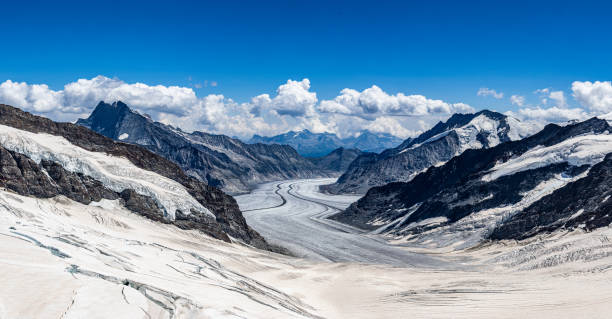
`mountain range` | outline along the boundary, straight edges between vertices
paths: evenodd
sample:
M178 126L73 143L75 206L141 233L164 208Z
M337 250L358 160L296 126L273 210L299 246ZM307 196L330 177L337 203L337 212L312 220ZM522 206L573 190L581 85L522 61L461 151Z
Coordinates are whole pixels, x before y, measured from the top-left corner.
M79 119L77 123L115 140L139 145L176 163L188 174L212 186L217 187L231 194L248 192L255 185L263 182L287 179L328 176L332 170L322 170L307 159L301 156L291 147L286 145L257 143L247 144L224 135L215 135L197 131L188 133L174 127L157 122L131 109L124 103L118 101L111 104L100 102L87 119Z
M396 242L423 247L460 249L472 247L487 240L512 239L523 239L558 229L582 229L587 231L610 224L612 207L612 142L611 127L605 120L593 118L586 121L563 126L550 124L538 133L523 139L502 143L488 148L468 149L442 165L430 167L407 182L397 182L371 188L367 194L344 211L331 217L335 220L393 238Z
M332 151L328 154L324 156L320 157L308 158L319 170L329 173L330 175L334 175L345 171L353 161L364 153L358 149L346 149L341 147Z
M511 117L495 112L484 110L473 114L454 114L445 122L440 122L429 130L414 138L409 138L396 147L388 149L379 154L373 153L363 154L350 164L348 168L334 184L322 186L321 189L331 194L363 194L371 187L384 185L393 182L406 182L431 166L440 165L468 149L489 148L504 142L521 139L534 132L534 125L523 123Z
M575 317L585 313L585 303L595 314L606 313L606 298L592 302L605 288L612 250L609 243L612 206L612 129L606 119L592 118L587 121L545 126L540 132L524 137L513 119L491 112L455 116L425 135L406 141L394 157L452 136L460 136L456 156L416 172L409 180L371 187L364 197L323 195L316 190L324 179L272 182L236 199L183 170L171 152L198 149L199 141L228 159L255 151L229 138L199 132L189 133L155 122L119 103L101 104L84 123L106 134L102 135L82 125L57 122L0 104L0 208L2 268L7 289L0 308L7 317L63 317L146 318L207 317L342 318L377 313L387 317L402 317L410 304L410 313L429 314L439 310L440 295L470 295L448 304L450 317L469 300L464 315L469 317L484 302L499 300L483 317L489 317L532 299L539 318L550 315L553 308L540 306L577 299ZM321 175L333 175L372 153L341 147L319 158L303 158L289 146L259 144L261 156L275 148L287 149L297 161ZM323 262L298 260L303 250L314 252ZM354 298L329 298L347 293L347 286ZM253 154L252 162L264 162ZM567 314L570 305L558 313Z
M178 165L138 145L115 141L79 125L55 122L0 103L0 186L20 195L38 198L50 198L60 195L85 205L105 201L119 201L120 205L132 212L158 222L174 225L182 229L192 229L201 231L215 238L229 242L236 240L264 249L277 250L255 231L248 226L234 198L213 187L185 174Z
M331 133L314 133L308 130L301 131L290 131L286 133L269 137L255 135L247 142L251 144L256 143L289 145L296 149L299 154L306 157L319 157L327 155L332 151L339 148L352 149L358 149L365 152L380 152L385 149L397 146L403 141L399 138L386 133L374 133L367 130L362 131L358 136L353 136L345 138L340 138L336 135Z

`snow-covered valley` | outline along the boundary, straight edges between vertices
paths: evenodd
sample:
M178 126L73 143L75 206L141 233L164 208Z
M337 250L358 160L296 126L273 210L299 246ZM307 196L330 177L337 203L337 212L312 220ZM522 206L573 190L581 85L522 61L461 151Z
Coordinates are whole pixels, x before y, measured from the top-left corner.
M249 224L267 239L273 243L285 246L298 256L324 261L343 262L378 263L399 266L414 265L441 266L445 262L436 258L410 252L390 245L380 237L367 234L362 230L325 218L340 211L359 198L358 196L344 195L337 196L318 193L318 186L332 183L334 179L315 179L311 180L294 180L264 184L250 194L238 196L236 198Z
M272 241L286 240L290 247L310 258L289 257L215 240L194 230L181 230L173 226L153 222L130 212L114 201L105 200L84 205L61 196L49 199L38 199L21 196L5 190L0 191L0 278L3 283L0 293L0 318L397 318L410 314L415 317L445 318L452 314L454 318L527 317L607 317L612 291L608 272L612 264L611 229L605 228L589 233L576 232L535 239L528 243L504 242L477 247L468 251L432 255L426 251L410 251L405 248L391 246L375 237L322 220L323 216L347 205L356 198L324 195L313 191L323 180L305 180L266 184L252 194L238 199L250 223ZM278 232L273 236L261 225L272 220Z

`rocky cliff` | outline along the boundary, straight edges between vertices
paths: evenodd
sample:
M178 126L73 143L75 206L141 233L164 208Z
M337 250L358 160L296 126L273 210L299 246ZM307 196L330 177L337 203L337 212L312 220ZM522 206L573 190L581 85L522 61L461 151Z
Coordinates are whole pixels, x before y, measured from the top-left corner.
M421 245L448 246L460 248L473 246L488 238L498 239L513 238L520 239L562 227L591 229L609 225L609 188L612 178L610 171L610 153L612 149L612 137L608 123L604 120L594 118L586 121L566 126L548 125L541 132L524 139L500 144L488 149L469 149L438 167L432 167L407 182L397 182L370 189L366 195L343 212L331 218L353 225Z
M8 133L3 134L0 152L0 182L2 186L20 194L44 198L61 195L83 203L105 199L119 199L131 210L154 220L173 224L182 228L200 230L218 239L229 241L231 237L262 249L274 249L256 232L248 226L234 199L217 188L205 184L193 177L187 175L174 163L139 146L115 141L82 126L69 123L60 123L25 112L17 108L0 104L0 125L5 127ZM161 201L162 197L155 197L161 193L167 192L173 196L179 191L184 191L203 207L205 211L167 211L163 204L169 207L183 207L188 198L183 197L183 202L170 203ZM81 158L72 158L67 150L73 150L77 153L119 162L127 160L132 170L117 165L123 172L108 172L110 168L95 162L87 162ZM150 184L166 177L163 185L170 185L175 191L162 188L147 188ZM143 174L154 179L137 185L134 181ZM53 140L56 145L44 145L43 140ZM141 174L132 176L123 183L124 174ZM45 160L42 160L42 147L46 147ZM65 152L55 151L54 148L62 148ZM15 150L29 151L29 155ZM32 133L36 133L33 137L26 138ZM99 176L99 180L90 175Z
M264 182L286 179L326 176L308 160L299 155L293 148L285 145L246 144L238 140L222 135L216 135L200 132L188 133L176 128L153 121L146 116L132 110L121 101L110 104L100 102L88 118L78 120L77 124L87 127L109 138L128 143L137 144L178 164L187 174L196 178L211 186L215 186L231 194L248 192L253 185Z
M335 194L350 193L363 194L372 187L384 185L393 182L406 182L431 166L440 165L466 150L492 147L507 141L519 139L531 134L531 128L517 120L499 113L484 110L474 114L455 114L446 122L440 122L431 129L413 139L408 139L397 147L386 150L379 154L365 154L358 158L348 167L346 172L333 184L320 187L323 191Z

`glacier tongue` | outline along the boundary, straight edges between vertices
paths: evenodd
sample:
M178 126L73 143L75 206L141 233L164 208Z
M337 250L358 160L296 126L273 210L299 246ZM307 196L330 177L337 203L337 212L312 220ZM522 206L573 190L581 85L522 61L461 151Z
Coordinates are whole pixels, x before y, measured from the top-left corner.
M34 133L17 129L9 126L0 125L0 145L9 150L24 154L39 164L43 159L59 163L68 171L89 176L99 181L106 187L116 192L120 192L126 189L132 189L139 194L151 197L163 208L167 217L174 219L176 210L180 210L185 214L190 214L192 210L202 213L214 218L213 214L192 197L182 185L170 179L149 171L137 167L125 158L115 157L104 153L88 151L72 144L63 137L41 133Z

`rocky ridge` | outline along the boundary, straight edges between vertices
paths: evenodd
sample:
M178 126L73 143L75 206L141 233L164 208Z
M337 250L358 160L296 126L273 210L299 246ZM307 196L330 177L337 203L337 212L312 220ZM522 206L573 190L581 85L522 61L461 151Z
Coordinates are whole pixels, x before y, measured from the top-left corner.
M149 199L130 190L119 193L106 189L98 182L88 177L68 172L57 163L45 162L38 164L25 156L5 149L1 150L2 159L1 178L3 186L21 194L43 198L62 195L83 203L104 199L116 199L121 198L127 207L154 220L171 223L185 229L198 229L216 238L229 241L228 235L253 246L264 249L274 249L256 232L248 226L234 199L217 188L205 184L193 177L187 175L174 163L139 146L115 141L81 126L70 123L58 123L42 117L33 115L11 106L0 104L0 124L35 133L44 133L63 137L71 143L88 151L105 153L113 156L126 158L137 167L154 172L177 182L183 186L192 197L214 214L215 220L187 212L179 212L175 220L167 220L154 202Z
M517 120L502 114L495 112L484 110L473 114L454 114L445 122L440 122L432 128L413 139L407 139L397 147L386 150L379 154L363 154L354 161L336 183L320 187L323 191L334 194L365 194L371 187L384 185L393 182L407 182L421 172L434 165L440 165L468 149L492 147L501 143L522 138L530 134L530 128Z
M176 163L188 174L211 186L215 186L231 194L235 194L248 192L252 186L263 182L297 178L308 178L326 176L308 160L302 157L292 148L285 145L247 144L227 136L196 132L188 133L174 127L157 122L131 109L125 104L119 101L111 104L100 102L88 118L78 120L77 124L87 127L105 136L121 142L137 144Z
M408 182L397 182L370 189L366 195L343 212L331 218L348 224L416 243L443 246L470 247L487 238L496 239L520 239L560 228L580 227L588 230L609 224L609 186L612 181L610 170L610 155L605 156L607 152L612 152L612 140L608 123L604 120L594 118L583 122L564 126L551 124L535 135L521 140L503 143L488 149L470 149L439 167L432 167Z

